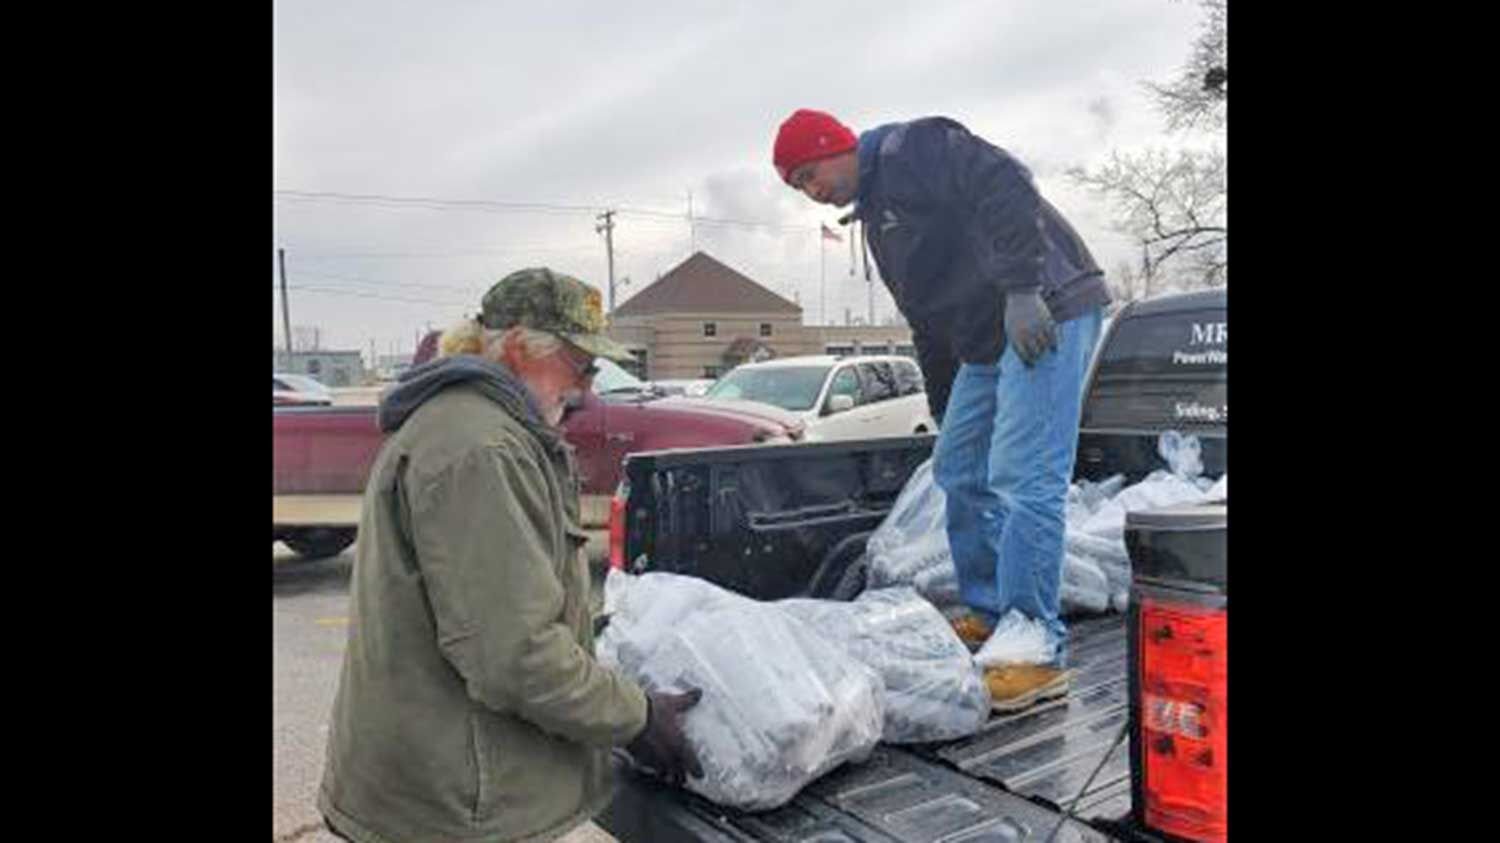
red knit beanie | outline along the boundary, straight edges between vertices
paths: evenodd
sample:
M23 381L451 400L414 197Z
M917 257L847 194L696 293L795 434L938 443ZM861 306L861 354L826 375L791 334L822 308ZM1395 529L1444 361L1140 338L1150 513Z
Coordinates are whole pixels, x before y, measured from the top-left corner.
M773 162L781 178L789 183L790 174L802 164L839 154L857 148L857 139L853 132L828 113L800 108L781 124L774 145Z

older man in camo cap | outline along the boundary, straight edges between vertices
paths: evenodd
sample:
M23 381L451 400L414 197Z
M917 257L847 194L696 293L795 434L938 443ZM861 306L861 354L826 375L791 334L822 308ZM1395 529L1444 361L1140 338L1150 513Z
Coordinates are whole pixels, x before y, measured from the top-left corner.
M681 731L681 717L700 694L649 693L595 661L575 464L557 426L571 398L589 386L595 356L628 359L627 350L608 339L598 291L574 278L540 267L502 278L483 298L481 315L443 336L445 355L410 371L381 401L378 423L388 435L366 487L352 587L348 643L331 721L319 806L334 833L360 843L418 840L541 841L561 836L605 807L611 795L609 750L622 745L641 763L676 781L702 772Z

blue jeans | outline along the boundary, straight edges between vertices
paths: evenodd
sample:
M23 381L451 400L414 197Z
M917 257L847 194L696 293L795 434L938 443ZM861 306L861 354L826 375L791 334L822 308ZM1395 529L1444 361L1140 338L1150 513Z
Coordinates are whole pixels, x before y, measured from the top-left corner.
M977 614L991 624L1013 608L1045 624L1054 656L1052 666L1063 667L1066 655L1066 628L1060 618L1059 593L1064 549L1065 503L1074 467L1085 376L1101 330L1102 310L1097 308L1058 326L1058 350L1046 353L1030 368L1026 368L1009 342L995 365L962 364L955 379L936 445L934 476L947 498L947 528L962 599Z

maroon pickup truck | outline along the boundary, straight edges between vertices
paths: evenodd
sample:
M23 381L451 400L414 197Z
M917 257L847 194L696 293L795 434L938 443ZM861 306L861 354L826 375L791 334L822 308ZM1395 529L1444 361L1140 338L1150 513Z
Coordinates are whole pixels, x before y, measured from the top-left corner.
M679 448L801 441L805 426L797 416L765 403L656 396L638 379L608 361L599 360L600 372L581 406L564 421L565 439L574 446L583 478L582 516L585 526L601 527L608 522L610 498L620 481L622 460L629 453ZM375 405L325 407L273 407L273 541L282 541L304 559L338 554L354 541L364 484L384 437L376 423Z

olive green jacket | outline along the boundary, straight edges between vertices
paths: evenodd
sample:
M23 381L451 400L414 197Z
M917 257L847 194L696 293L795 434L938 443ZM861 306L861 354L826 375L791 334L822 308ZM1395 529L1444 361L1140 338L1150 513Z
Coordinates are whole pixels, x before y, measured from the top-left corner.
M549 840L560 836L603 809L611 796L610 750L630 742L645 726L648 704L639 686L594 661L584 534L578 526L578 480L569 447L539 421L516 379L501 367L470 357L458 365L445 358L421 368L446 373L447 381L424 389L409 379L392 392L411 406L382 406L382 425L396 427L377 458L366 488L351 590L350 629L340 682L332 713L319 807L335 828L357 842Z

